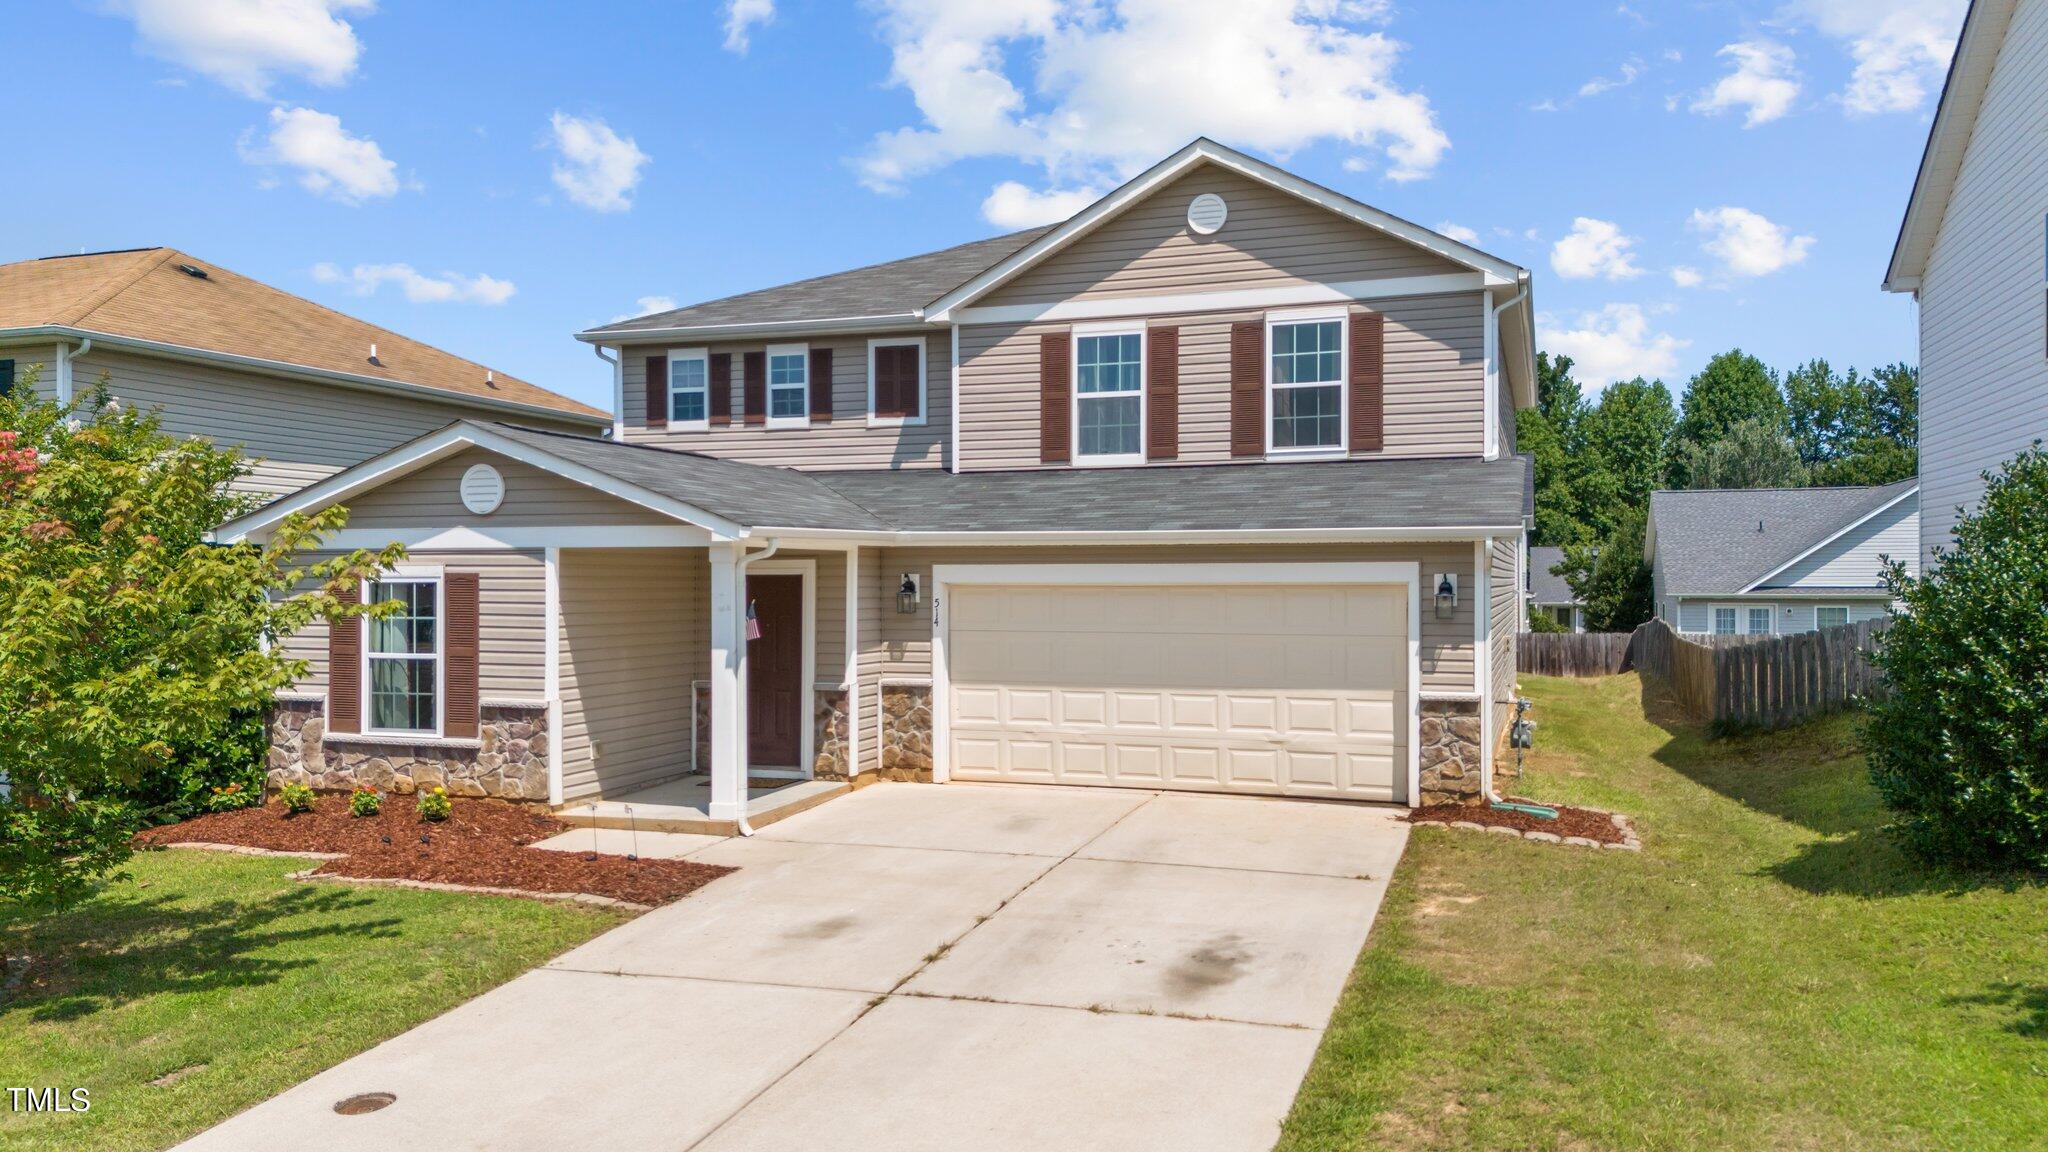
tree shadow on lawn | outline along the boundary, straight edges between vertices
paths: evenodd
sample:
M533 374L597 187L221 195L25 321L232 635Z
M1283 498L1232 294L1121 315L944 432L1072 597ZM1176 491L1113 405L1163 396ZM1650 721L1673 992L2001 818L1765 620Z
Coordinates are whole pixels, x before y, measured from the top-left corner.
M270 984L294 971L321 963L319 957L260 955L280 946L331 937L388 938L401 934L399 918L349 919L344 915L375 903L368 895L343 889L297 886L255 903L222 898L196 907L179 905L175 896L102 895L73 910L0 926L0 944L9 956L31 956L21 988L0 999L0 1018L21 1011L37 1022L70 1021L157 995ZM295 926L282 923L297 919L318 921Z
M1980 993L1950 996L1944 999L1944 1004L2007 1007L2015 1009L2016 1017L2006 1025L2007 1030L2024 1037L2048 1040L2048 984L2028 984L2016 982L1997 982Z

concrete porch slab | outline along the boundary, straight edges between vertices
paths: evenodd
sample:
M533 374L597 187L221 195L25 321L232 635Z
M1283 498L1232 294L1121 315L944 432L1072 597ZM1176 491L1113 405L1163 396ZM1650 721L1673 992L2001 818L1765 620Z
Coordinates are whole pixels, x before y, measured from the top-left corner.
M1318 1041L1315 1031L898 997L876 1008L698 1146L701 1152L813 1152L820 1149L886 1149L892 1152L1093 1152L1171 1149L1175 1152L1244 1152L1271 1147ZM886 1085L887 1106L878 1106L877 1084Z
M637 855L645 859L675 859L725 841L727 837L712 835L589 827L580 827L536 843L532 847L554 851L573 852L595 852L607 855Z
M1163 793L1077 853L1087 859L1190 865L1343 877L1386 879L1403 852L1410 827L1403 818L1406 809L1345 803L1178 793Z
M960 851L1065 856L1097 836L1154 795L1145 791L1002 785L883 783L866 787L829 806L785 822L763 833L764 838L822 843L844 843Z
M707 776L687 776L607 799L570 801L553 811L557 819L577 826L665 832L726 837L738 834L737 822L710 818L710 784ZM810 781L756 783L748 789L747 813L749 824L758 830L851 791L844 781Z

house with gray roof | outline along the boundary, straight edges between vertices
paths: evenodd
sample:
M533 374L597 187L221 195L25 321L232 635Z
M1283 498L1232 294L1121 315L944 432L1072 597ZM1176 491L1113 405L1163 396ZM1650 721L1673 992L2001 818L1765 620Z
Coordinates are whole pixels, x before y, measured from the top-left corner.
M1532 611L1544 615L1571 632L1580 633L1585 631L1584 605L1559 570L1564 560L1564 549L1556 547L1530 547L1527 567L1528 595Z
M1657 616L1682 632L1733 635L1798 633L1885 616L1890 603L1880 576L1887 562L1895 559L1917 576L1919 564L1919 483L1911 479L1884 486L1786 489L1662 491L1652 493L1644 556L1651 568Z
M1413 804L1483 800L1514 687L1515 637L1526 618L1523 549L1532 510L1531 468L1514 450L1514 413L1536 399L1529 272L1214 142L1199 139L1062 223L636 318L576 334L614 368L610 438L470 419L419 436L221 528L221 540L263 542L293 513L346 505L351 517L331 548L407 545L408 560L359 595L402 604L404 626L316 623L287 641L309 671L278 703L272 780L448 789L552 803L571 819L714 830L761 823L865 780L987 781L1182 790Z

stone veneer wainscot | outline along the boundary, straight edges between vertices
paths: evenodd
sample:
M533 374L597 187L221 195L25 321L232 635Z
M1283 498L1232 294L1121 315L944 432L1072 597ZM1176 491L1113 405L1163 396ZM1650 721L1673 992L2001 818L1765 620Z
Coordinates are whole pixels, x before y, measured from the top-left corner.
M547 709L540 706L483 704L480 737L477 741L432 741L421 743L355 735L327 735L324 704L318 699L278 700L270 718L267 786L274 790L288 783L303 784L322 791L347 791L362 786L402 795L438 785L457 797L487 797L546 802L549 788Z

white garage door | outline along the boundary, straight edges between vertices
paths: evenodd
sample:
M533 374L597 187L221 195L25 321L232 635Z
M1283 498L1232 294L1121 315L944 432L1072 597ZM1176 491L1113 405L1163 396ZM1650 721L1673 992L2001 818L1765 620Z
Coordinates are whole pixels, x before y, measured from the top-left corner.
M951 589L947 638L950 763L954 779L1145 787L1380 800L1405 800L1408 689L1407 590L1404 586L958 586Z

